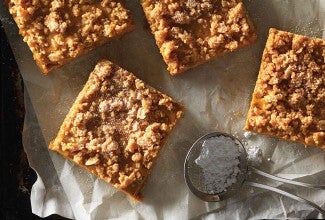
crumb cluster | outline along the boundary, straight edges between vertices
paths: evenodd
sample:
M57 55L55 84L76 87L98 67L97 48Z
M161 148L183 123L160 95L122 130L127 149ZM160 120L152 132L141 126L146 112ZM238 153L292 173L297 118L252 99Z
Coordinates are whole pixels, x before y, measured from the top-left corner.
M63 123L55 140L51 142L50 149L56 151L117 188L122 190L137 199L140 199L140 191L168 135L182 115L183 107L169 97L146 85L132 74L108 61L101 61L96 66Z
M11 13L19 28L20 33L29 46L38 65L43 73L47 73L53 69L58 68L72 59L84 54L96 47L108 42L111 38L116 38L133 29L133 24L129 12L122 4L119 0L45 0L6 0L8 4L10 13Z
M270 29L269 35L263 55L259 74L247 119L245 129L293 141L297 141L307 145L311 145L318 146L325 150L325 40L311 38L274 29Z
M184 71L216 57L253 43L257 39L253 25L249 19L245 8L243 4L240 0L149 0L141 0L144 11L164 60L168 66L168 69L173 75Z

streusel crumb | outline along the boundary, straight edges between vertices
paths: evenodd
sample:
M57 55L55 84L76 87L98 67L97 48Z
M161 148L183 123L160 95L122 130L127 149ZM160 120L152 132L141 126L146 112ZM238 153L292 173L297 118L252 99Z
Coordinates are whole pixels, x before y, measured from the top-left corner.
M8 4L9 10L17 24L24 41L28 44L39 67L45 75L50 71L63 65L72 59L82 55L114 38L120 37L127 32L134 28L129 12L122 4L120 0L39 0L6 0Z
M252 131L293 141L297 141L307 145L318 146L325 151L325 40L311 38L274 29L270 29L269 35L263 55L260 70L247 119L245 129Z
M169 97L148 86L129 72L108 61L101 61L96 66L85 86L80 93L63 123L56 138L51 143L49 148L56 151L117 188L137 199L141 199L140 192L150 171L158 156L159 152L175 124L182 117L183 106L173 100Z
M241 0L141 0L144 11L163 58L166 63L171 74L174 75L214 58L243 47L248 46L255 42L257 38L254 27L249 19L245 8Z

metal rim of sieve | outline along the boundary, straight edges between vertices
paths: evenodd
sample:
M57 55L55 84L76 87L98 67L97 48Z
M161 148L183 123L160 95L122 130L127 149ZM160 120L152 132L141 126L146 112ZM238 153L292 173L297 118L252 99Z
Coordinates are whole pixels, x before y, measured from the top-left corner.
M247 154L245 149L242 143L238 139L231 135L225 133L217 132L206 134L197 139L193 144L189 150L185 159L184 166L184 175L185 181L187 185L191 192L202 200L209 202L215 202L224 200L232 196L243 184L247 176L248 171ZM211 194L201 191L193 184L191 176L195 175L195 169L191 166L197 166L194 161L200 155L202 147L204 141L210 138L217 138L222 136L231 138L238 147L240 152L239 163L239 173L236 178L237 179L236 183L231 185L232 186L227 187L227 190L220 193Z

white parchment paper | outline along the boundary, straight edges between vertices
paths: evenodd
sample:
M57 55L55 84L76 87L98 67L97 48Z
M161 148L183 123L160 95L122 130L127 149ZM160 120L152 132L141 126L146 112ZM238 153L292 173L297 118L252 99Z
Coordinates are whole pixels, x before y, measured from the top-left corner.
M300 34L316 37L324 37L325 9L325 0L256 0L244 1L257 30L259 39L252 47L232 53L174 77L170 76L156 46L152 35L147 27L139 0L126 0L126 5L131 11L137 26L136 30L128 34L120 40L112 42L78 59L47 76L43 76L38 69L27 46L19 35L16 26L2 1L0 5L0 17L12 47L25 84L25 94L26 116L23 136L25 148L30 164L38 174L38 178L32 189L31 196L32 212L42 217L55 213L69 218L82 219L183 219L196 217L226 219L305 217L322 217L307 206L269 192L244 188L235 198L219 203L209 203L203 202L190 193L185 184L183 177L183 164L187 151L196 139L207 132L216 131L231 133L239 138L248 145L257 145L262 149L264 158L261 169L280 176L317 184L325 184L325 163L324 152L317 148L306 148L302 145L257 135L244 139L242 130L257 76L261 57L269 28L273 27ZM134 203L122 193L56 154L47 149L48 144L55 136L64 118L91 71L100 58L107 58L133 73L150 85L171 96L186 106L185 116L169 138L143 192L145 198L143 203ZM325 208L325 192L289 186L279 186L282 188L311 200ZM265 182L262 177L255 181ZM276 183L266 182L277 187Z

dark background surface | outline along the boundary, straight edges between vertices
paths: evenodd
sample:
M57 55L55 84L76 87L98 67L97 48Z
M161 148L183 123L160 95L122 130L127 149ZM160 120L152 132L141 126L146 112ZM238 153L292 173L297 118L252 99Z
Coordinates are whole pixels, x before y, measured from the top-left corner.
M30 194L31 188L36 179L36 174L29 166L27 158L22 145L22 133L24 118L24 113L23 82L16 62L8 42L3 28L0 21L0 63L1 85L0 89L1 105L1 114L0 119L1 129L0 144L1 149L0 154L1 165L0 188L0 220L30 219L42 219L31 213ZM55 215L52 215L44 219L54 220L55 219L62 220L66 218Z

